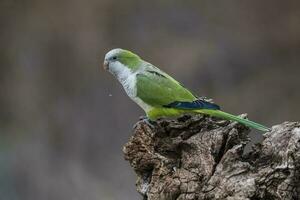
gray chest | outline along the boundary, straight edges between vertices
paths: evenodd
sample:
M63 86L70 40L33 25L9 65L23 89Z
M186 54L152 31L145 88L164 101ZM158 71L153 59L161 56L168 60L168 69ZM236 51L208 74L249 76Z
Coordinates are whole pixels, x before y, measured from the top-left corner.
M143 100L138 97L137 96L137 89L136 85L137 83L136 74L132 74L128 76L124 79L121 79L119 80L123 86L124 89L129 97L136 103L146 112L150 111L153 108L150 105L146 104Z
M132 98L136 97L136 75L134 74L131 75L126 78L128 79L123 80L122 86L123 84L124 89L129 97Z
M136 86L136 74L132 74L126 77L126 78L118 80L121 82L121 83L128 96L133 99L134 97L135 99L137 91Z

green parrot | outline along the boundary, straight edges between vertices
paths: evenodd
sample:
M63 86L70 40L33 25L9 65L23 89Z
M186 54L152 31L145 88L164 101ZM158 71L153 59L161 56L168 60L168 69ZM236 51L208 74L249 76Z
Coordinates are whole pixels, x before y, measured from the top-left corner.
M213 103L200 99L181 84L169 75L153 65L145 61L135 54L130 51L117 48L110 51L105 55L104 64L104 68L114 75L123 86L128 96L143 109L150 120L154 120L160 117L176 117L186 113L191 113L204 114L228 120L236 121L249 127L257 129L261 131L270 131L270 128L246 119L221 111L219 106Z

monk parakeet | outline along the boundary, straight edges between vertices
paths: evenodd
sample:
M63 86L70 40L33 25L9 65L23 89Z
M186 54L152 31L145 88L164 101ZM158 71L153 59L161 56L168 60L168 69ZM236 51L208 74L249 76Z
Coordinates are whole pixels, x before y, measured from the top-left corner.
M135 54L130 51L121 49L114 49L105 54L104 64L104 68L114 75L123 86L128 96L135 102L145 111L147 116L150 120L154 120L160 117L175 117L187 113L195 113L204 114L221 118L223 119L236 121L249 127L264 131L270 131L269 128L249 120L221 111L219 106L213 103L200 99L181 84L169 75L153 65L145 61Z

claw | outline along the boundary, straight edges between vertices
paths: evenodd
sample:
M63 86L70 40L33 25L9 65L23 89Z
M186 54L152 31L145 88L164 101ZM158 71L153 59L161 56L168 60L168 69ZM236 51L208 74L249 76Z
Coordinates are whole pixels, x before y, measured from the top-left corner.
M155 127L156 123L156 122L151 120L146 116L141 116L140 115L139 120L145 123L146 124L148 124L146 125L152 129ZM133 129L137 129L136 128L139 123L138 121L137 123L133 125Z
M138 122L133 125L133 130L137 128Z
M146 116L140 116L139 119L140 120L148 119L148 117Z
M145 123L152 129L155 127L156 123L156 122L151 120L147 117L145 117L145 118L141 120Z

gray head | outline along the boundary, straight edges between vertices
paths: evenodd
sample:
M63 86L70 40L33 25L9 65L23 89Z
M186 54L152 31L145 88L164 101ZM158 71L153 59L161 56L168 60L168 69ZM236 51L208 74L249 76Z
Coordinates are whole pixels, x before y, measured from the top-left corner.
M105 55L104 64L104 68L112 73L118 73L123 70L129 70L133 71L137 70L140 65L139 65L141 62L142 61L139 56L135 54L130 51L118 48L116 49L111 50Z

